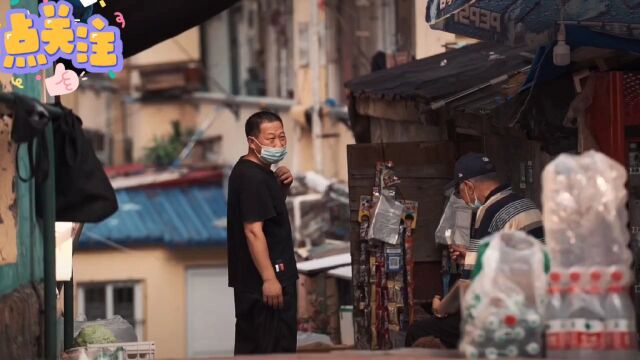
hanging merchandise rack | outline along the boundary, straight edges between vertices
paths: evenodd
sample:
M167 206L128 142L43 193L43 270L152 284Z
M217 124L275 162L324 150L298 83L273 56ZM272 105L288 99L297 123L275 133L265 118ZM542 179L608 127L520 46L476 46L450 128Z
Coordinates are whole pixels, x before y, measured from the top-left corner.
M414 201L404 200L396 186L400 181L393 173L393 162L377 162L375 180L372 196L361 196L358 218L360 224L359 245L359 271L356 279L354 304L365 316L356 320L356 342L369 345L372 350L382 350L400 347L404 345L403 335L414 320L414 287L413 232L417 219L418 202ZM397 212L387 212L385 203L397 208Z

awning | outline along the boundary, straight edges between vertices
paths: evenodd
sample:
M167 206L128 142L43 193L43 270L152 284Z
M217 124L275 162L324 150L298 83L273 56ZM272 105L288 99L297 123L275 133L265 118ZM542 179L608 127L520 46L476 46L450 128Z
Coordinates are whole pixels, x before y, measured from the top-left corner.
M368 98L397 101L402 100L418 101L436 106L458 99L471 95L482 89L490 90L492 99L496 99L504 85L508 83L510 77L523 72L527 72L535 52L528 52L526 48L514 48L509 46L486 43L479 43L416 61L393 68L375 72L349 81L345 85L352 93L357 101Z
M67 0L74 6L73 16L84 23L92 15L98 14L112 21L111 25L120 26L114 19L114 15L117 11L122 14L125 22L124 27L120 29L121 38L123 45L123 57L127 58L141 52L196 26L201 24L235 4L240 0L195 0L183 1L161 0L110 0L103 2L107 5L103 7L97 3L84 8L80 0ZM74 69L79 72L68 59L60 59L67 69Z
M513 45L542 45L554 39L557 32L557 24L563 14L563 22L572 25L581 25L596 31L614 35L619 37L640 38L640 1L598 0L571 0L567 1L535 0L459 0L449 1L427 0L426 20L433 28L488 41Z
M121 30L121 37L123 44L123 54L125 58L136 54L202 23L225 10L237 2L239 0L193 0L185 1L163 0L107 0L105 8L97 4L93 5L94 14L99 14L109 19L113 19L115 11L122 13L126 22L125 28Z

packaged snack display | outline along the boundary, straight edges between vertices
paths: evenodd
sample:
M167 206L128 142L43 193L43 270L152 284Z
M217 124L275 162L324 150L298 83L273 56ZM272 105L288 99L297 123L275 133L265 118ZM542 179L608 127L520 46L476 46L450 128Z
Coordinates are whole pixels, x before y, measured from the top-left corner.
M416 225L418 214L418 202L396 198L397 192L395 187L400 181L393 172L393 164L389 162L379 162L376 167L375 183L371 196L361 196L357 217L360 223L359 242L358 273L355 279L357 306L364 316L355 322L356 343L359 348L388 349L401 345L403 334L413 320L413 244L412 233Z

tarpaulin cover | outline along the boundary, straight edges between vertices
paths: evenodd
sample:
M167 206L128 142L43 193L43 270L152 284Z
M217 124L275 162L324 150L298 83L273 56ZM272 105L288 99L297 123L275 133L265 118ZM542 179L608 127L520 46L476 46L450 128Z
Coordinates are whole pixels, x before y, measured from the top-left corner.
M613 35L597 32L585 27L572 25L566 27L566 39L567 43L572 49L576 49L580 47L591 47L623 51L633 53L640 54L640 40L617 37ZM571 66L556 66L553 62L553 53L552 48L554 43L540 48L526 82L523 86L522 90L528 89L534 81L538 82L542 82L558 78L572 72Z
M74 6L74 17L84 22L92 15L98 14L108 19L114 26L122 26L115 22L116 12L122 14L125 22L123 27L120 31L123 44L123 54L125 58L134 55L163 41L171 38L189 29L201 24L235 4L239 0L192 0L184 1L162 0L110 0L104 1L104 7L96 1L93 5L84 7L80 0L67 0ZM41 4L43 0L38 0Z
M489 41L514 45L526 44L533 45L545 44L555 38L557 31L557 24L561 19L562 13L564 23L581 25L596 31L611 34L619 37L640 38L640 0L573 0L563 1L541 0L428 0L425 20L435 28L449 32Z
M99 14L108 19L112 19L115 12L121 12L127 24L121 31L121 37L123 44L123 56L128 57L134 55L163 41L173 37L193 27L201 24L235 4L239 0L192 0L184 1L162 0L107 0L105 7L94 5L94 14Z

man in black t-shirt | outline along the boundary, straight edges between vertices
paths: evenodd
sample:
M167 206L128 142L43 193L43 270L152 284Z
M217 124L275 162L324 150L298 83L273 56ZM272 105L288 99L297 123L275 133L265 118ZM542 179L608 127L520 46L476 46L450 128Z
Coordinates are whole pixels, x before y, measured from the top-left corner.
M293 180L291 172L283 165L271 171L272 165L279 163L286 155L286 138L282 121L278 115L270 112L263 111L254 114L246 120L245 128L248 144L248 153L237 161L229 177L228 198L228 258L229 286L234 288L236 321L235 340L235 354L257 354L295 352L297 337L297 295L296 282L298 276L294 254L291 230L285 199Z

